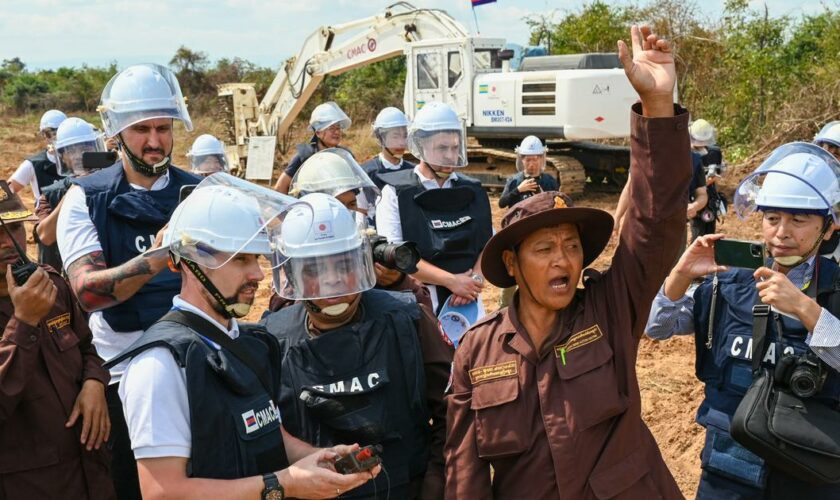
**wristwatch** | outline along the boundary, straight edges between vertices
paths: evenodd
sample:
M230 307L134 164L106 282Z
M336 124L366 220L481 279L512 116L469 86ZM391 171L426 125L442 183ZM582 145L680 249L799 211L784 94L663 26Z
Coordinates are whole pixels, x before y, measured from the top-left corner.
M283 487L280 483L275 473L263 474L264 488L262 495L262 500L285 500L285 492Z
M479 274L475 273L471 275L471 279L475 282L480 285L484 285L485 279L484 281L484 277Z

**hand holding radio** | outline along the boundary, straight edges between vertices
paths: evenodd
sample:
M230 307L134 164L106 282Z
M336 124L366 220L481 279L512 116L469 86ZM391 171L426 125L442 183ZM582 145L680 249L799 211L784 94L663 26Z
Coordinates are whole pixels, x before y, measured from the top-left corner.
M54 305L57 294L57 289L45 269L36 267L34 271L22 285L16 285L13 265L7 265L6 280L10 298L14 307L14 315L18 320L31 326L36 326L47 315Z

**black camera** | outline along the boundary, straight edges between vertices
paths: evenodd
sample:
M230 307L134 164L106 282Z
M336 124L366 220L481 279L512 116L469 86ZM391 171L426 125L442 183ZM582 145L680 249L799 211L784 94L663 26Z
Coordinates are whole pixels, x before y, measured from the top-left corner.
M406 274L412 274L417 272L417 264L421 258L414 242L405 242L397 244L390 244L385 237L380 235L371 235L370 242L374 261L390 269L398 270Z
M706 178L719 177L723 174L724 169L722 165L716 164L711 164L706 166Z
M84 169L91 170L96 170L108 167L114 164L118 159L117 153L113 151L103 152L99 152L87 151L82 154L82 165Z
M800 356L789 354L784 355L779 361L779 365L777 368L777 380L785 381L795 395L801 398L806 398L814 396L822 389L828 373L821 360L811 352L809 351Z

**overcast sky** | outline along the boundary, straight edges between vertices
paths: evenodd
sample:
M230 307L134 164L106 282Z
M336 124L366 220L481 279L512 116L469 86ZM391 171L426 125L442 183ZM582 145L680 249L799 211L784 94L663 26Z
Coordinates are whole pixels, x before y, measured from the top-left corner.
M379 13L394 0L47 0L0 0L0 60L18 56L31 68L55 68L61 66L103 66L116 60L120 67L139 62L154 62L166 64L180 45L206 52L210 59L241 57L261 65L277 68L284 59L297 52L303 39L320 25L346 22ZM584 0L498 0L497 3L477 7L476 12L482 35L505 38L510 42L527 44L528 27L522 19L529 14L558 11L557 18L565 11L574 11L584 4ZM417 7L443 8L474 33L475 25L469 0L413 0ZM767 0L771 15L813 13L819 11L821 5L815 0ZM700 0L704 14L711 18L719 16L724 0ZM751 4L758 7L763 3L753 0ZM623 4L627 0L612 0ZM834 6L838 0L829 0Z

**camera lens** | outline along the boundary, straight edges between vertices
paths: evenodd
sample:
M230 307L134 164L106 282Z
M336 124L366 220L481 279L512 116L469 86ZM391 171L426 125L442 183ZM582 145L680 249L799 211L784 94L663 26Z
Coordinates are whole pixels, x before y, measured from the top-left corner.
M817 391L817 382L811 373L800 373L797 369L791 377L790 385L793 393L802 398L812 397Z

